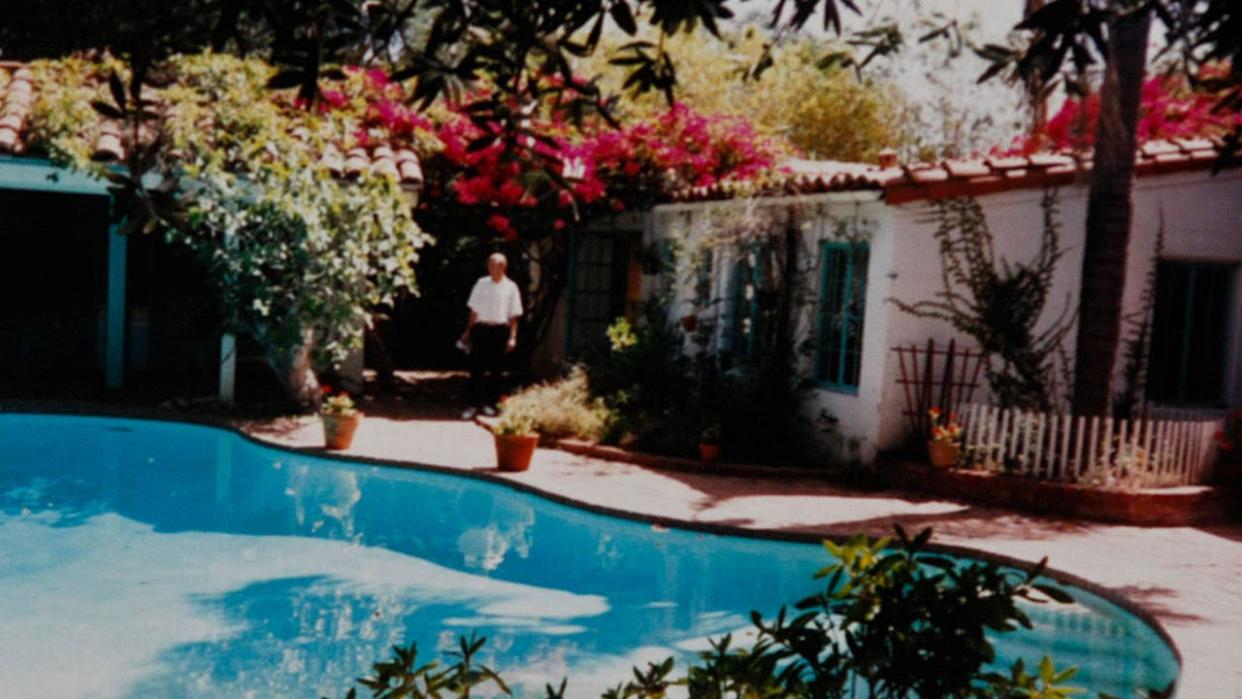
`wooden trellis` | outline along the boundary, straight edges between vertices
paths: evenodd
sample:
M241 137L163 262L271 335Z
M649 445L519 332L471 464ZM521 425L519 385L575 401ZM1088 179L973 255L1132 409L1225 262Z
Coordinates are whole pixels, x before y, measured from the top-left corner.
M969 466L1045 479L1119 487L1150 487L1208 483L1217 455L1215 434L1221 427L1221 420L1158 420L1145 417L1131 420L1035 412L970 404L960 413L964 428L962 463Z
M906 407L903 413L912 434L924 436L930 432L929 409L936 407L947 412L960 412L962 407L969 403L977 386L983 363L983 353L958 347L952 338L945 349L937 348L935 340L930 338L923 348L913 344L891 348L897 353L901 376L896 382L903 387Z

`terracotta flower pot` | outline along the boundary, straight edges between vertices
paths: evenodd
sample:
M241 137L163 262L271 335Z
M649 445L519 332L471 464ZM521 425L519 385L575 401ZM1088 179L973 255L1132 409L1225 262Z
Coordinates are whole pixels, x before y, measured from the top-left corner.
M696 331L698 318L697 315L691 314L682 317L680 320L682 327L685 332L692 332Z
M947 442L928 441L928 448L929 460L932 467L946 469L955 465L959 459L960 451L960 447L957 443Z
M339 450L348 449L352 443L355 432L363 417L362 412L356 412L350 415L320 414L323 425L325 442L325 448Z
M701 460L705 465L713 465L719 460L720 452L720 446L717 444L700 443L698 447Z
M519 435L510 435L494 434L494 439L498 466L501 471L516 472L526 471L529 467L534 451L538 444L539 434Z

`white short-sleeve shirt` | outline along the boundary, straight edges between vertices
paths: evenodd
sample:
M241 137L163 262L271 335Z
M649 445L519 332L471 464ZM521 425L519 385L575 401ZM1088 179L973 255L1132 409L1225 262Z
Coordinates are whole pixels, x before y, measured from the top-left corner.
M477 322L488 324L506 324L513 318L521 316L523 312L519 288L510 278L506 277L495 283L489 275L480 278L473 287L467 305L473 311L477 314Z

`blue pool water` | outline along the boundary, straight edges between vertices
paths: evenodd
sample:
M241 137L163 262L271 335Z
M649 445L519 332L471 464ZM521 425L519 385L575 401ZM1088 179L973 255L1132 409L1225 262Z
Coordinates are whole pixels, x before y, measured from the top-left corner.
M336 697L392 644L414 640L431 658L474 629L490 638L484 659L516 684L519 695L541 696L542 683L571 677L569 697L591 696L628 677L628 667L674 654L688 660L708 637L747 628L750 609L768 613L817 589L810 575L828 560L821 546L695 533L597 515L479 480L435 473L362 465L268 449L221 430L180 424L113 419L0 414L0 687L4 696L87 697ZM1086 592L1074 590L1076 605L1030 608L1037 629L999 642L1002 658L1051 656L1083 667L1078 683L1127 697L1133 688L1166 684L1178 673L1175 657L1154 631L1127 612Z

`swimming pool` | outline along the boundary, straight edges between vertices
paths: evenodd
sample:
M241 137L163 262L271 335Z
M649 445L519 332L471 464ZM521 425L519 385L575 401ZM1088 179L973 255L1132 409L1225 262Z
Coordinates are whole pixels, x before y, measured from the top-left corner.
M749 610L772 611L817 589L810 575L825 564L827 554L817 545L690 532L594 514L489 482L454 475L351 463L263 447L228 431L184 424L105 418L0 414L0 687L13 696L86 697L336 697L392 644L416 641L428 660L474 629L489 638L483 659L529 695L541 696L543 683L571 677L569 696L583 697L627 678L629 667L675 654L687 660L713 636L748 627ZM1001 659L1052 657L1083 667L1075 683L1124 696L1134 687L1165 686L1178 672L1175 656L1154 630L1126 611L1085 591L1071 589L1076 605L1029 608L1036 630L998 642Z

